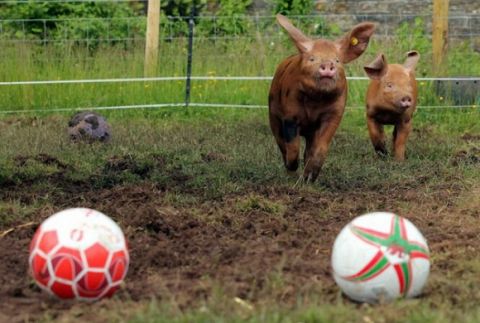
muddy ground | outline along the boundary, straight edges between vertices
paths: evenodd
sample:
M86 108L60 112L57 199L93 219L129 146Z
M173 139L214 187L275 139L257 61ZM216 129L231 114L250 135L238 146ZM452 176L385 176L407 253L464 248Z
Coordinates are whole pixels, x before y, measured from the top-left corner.
M46 313L53 318L65 311L77 307L81 316L94 312L95 307L108 306L109 300L90 305L54 300L39 290L28 275L28 245L39 223L53 213L72 205L94 208L112 217L123 228L130 247L131 264L125 284L115 296L115 300L143 301L153 297L168 301L173 300L181 309L195 306L207 300L219 288L230 297L238 297L253 303L267 300L293 307L299 298L307 299L319 294L324 302L332 302L341 295L331 276L330 263L331 247L340 229L354 217L372 209L379 209L401 213L406 208L419 211L405 214L423 232L434 255L431 279L423 297L436 294L455 302L455 285L445 285L439 277L457 270L463 270L449 260L451 255L460 253L465 258L478 256L478 250L470 247L478 245L479 219L480 215L478 205L468 206L480 191L463 192L458 180L454 178L424 190L420 180L415 188L391 186L380 191L371 191L353 188L347 192L278 186L269 187L252 185L243 192L175 207L168 198L169 188L148 180L96 189L87 183L67 181L61 175L68 166L49 156L40 155L32 158L38 162L55 165L60 171L47 178L48 185L33 188L32 183L4 183L0 196L2 200L14 200L27 205L43 198L50 201L27 217L0 227L0 321L14 322L44 318ZM137 167L131 161L114 158L105 165L104 172L114 172ZM172 174L179 187L186 178L180 174ZM20 164L28 162L32 157L20 157L15 161ZM320 216L320 210L328 212L329 216ZM459 206L459 200L467 202L466 206Z

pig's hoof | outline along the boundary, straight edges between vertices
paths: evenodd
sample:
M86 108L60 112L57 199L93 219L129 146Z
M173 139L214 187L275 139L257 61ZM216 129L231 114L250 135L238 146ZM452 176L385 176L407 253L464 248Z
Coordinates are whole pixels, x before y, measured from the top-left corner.
M305 183L314 183L318 176L318 172L307 172L309 173L305 173L303 178Z
M286 171L288 178L289 178L293 180L299 179L298 178L298 172L296 171L288 171L287 169L287 173Z
M291 172L295 172L298 168L299 167L299 163L298 159L293 161L287 162L286 161L285 166L287 170L287 171Z
M389 155L387 150L385 149L377 149L375 150L377 155L377 156L383 159L386 159Z

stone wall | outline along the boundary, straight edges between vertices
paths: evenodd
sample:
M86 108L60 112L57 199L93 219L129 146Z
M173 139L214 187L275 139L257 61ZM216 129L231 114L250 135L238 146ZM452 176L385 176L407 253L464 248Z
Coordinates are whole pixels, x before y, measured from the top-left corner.
M346 29L353 24L366 20L379 22L379 27L378 32L386 35L391 34L403 21L410 21L421 15L426 23L427 32L431 32L431 27L433 0L324 0L316 0L316 13L328 15L327 21L339 25L342 29ZM451 37L458 38L476 38L480 37L480 0L450 0L449 25L449 33Z
M432 23L433 0L312 0L315 6L315 11L311 14L324 15L325 22L337 25L341 30L346 31L353 25L366 20L373 21L378 23L376 35L390 36L394 34L396 29L404 22L413 22L416 17L420 17L424 20L427 35L431 35ZM480 0L449 0L449 34L450 40L467 40L476 51L480 52ZM250 14L257 14L272 15L274 8L273 0L253 0Z
M321 11L325 10L334 13L353 13L359 11L363 13L387 13L401 12L407 14L415 14L427 11L431 13L433 0L315 0L316 8ZM450 14L480 14L480 2L476 0L450 0Z

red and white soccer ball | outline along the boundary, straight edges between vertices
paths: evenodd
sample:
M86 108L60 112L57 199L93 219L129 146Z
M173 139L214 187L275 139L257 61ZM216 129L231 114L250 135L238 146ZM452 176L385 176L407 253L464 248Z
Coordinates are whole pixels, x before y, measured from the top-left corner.
M46 219L37 230L30 245L30 253L29 262L32 276L41 288L58 297L64 299L95 300L112 295L119 287L127 273L129 262L129 256L125 239L122 230L112 219L97 211L84 208L74 208L59 212Z
M417 228L408 220L392 213L382 212L376 212L357 217L344 227L335 240L332 255L332 266L335 281L347 296L356 301L370 303L387 302L400 297L414 297L420 294L428 278L430 266L429 255L429 250L425 239Z

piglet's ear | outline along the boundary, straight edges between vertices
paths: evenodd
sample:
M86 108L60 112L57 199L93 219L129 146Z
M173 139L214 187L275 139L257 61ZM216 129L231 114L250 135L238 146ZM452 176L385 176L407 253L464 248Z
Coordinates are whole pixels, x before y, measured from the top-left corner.
M340 58L343 63L347 63L359 57L366 49L368 45L370 39L375 29L375 24L369 22L365 22L357 25L342 38L336 42L340 52Z
M286 30L290 37L293 41L298 50L302 53L310 51L313 47L313 41L305 35L291 23L289 19L284 16L280 14L277 14L276 17L278 23Z
M370 79L374 79L376 80L380 79L386 74L388 67L388 65L385 57L383 53L381 53L368 65L363 67L365 68L364 69Z
M420 54L416 51L410 51L408 52L407 53L407 57L403 65L404 65L405 68L409 69L414 70L420 58Z

